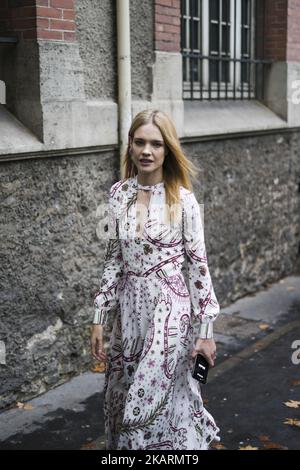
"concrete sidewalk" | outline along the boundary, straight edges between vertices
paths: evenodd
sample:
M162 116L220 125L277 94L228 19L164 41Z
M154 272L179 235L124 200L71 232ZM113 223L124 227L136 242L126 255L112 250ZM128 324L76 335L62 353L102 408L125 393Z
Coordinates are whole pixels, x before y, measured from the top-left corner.
M89 448L90 443L96 440L100 434L104 433L102 402L101 394L104 382L104 374L88 372L72 379L68 382L26 403L31 409L24 409L14 408L0 413L0 449L52 449L79 449L85 446Z
M284 424L284 420L300 419L300 408L289 408L282 403L290 400L299 401L300 366L291 362L293 340L300 340L300 274L283 279L257 294L248 296L223 309L221 314L215 324L215 335L218 355L215 367L209 371L209 383L201 388L206 406L215 418L221 430L222 446L228 449L236 449L248 445L260 448L274 447L295 449L300 447L300 428L291 424ZM103 401L102 392L104 380L103 374L86 373L29 402L33 409L11 409L0 414L0 449L102 449L104 444Z

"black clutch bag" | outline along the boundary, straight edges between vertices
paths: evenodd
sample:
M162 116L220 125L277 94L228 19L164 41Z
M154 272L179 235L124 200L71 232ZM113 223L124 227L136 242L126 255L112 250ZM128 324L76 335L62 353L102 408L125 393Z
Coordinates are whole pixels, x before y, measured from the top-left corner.
M205 357L201 354L197 354L196 359L195 357L194 367L192 375L193 378L204 384L207 382L207 378L209 366L209 364Z

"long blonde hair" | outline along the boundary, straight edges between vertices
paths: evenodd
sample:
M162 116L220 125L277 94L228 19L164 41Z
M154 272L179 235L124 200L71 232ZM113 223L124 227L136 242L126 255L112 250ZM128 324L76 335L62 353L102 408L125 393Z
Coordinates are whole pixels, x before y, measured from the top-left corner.
M180 206L180 196L179 187L182 186L189 190L193 190L191 178L195 178L199 170L184 154L180 144L176 129L171 119L162 111L154 109L148 109L138 113L134 118L128 133L128 144L123 161L125 178L131 178L138 174L137 168L131 158L129 151L129 138L133 138L135 132L140 126L151 123L158 127L163 137L164 142L168 150L163 163L163 179L165 184L166 198L166 203L169 208L170 219L174 220L180 215L176 208ZM175 212L172 208L175 207Z

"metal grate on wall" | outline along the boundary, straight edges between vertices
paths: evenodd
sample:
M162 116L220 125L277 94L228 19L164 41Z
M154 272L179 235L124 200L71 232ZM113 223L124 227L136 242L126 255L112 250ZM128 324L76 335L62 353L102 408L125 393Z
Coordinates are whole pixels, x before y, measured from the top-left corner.
M265 4L264 0L181 0L181 50L183 61L183 99L187 100L254 99L264 99L264 89L266 69L272 61L263 59L264 43L264 32Z

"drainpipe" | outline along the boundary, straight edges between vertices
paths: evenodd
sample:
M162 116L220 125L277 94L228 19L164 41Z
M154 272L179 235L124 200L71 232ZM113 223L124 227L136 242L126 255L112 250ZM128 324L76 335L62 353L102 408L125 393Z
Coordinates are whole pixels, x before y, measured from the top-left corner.
M120 170L121 180L124 176L124 171L122 167L124 155L128 141L128 133L131 123L131 68L130 45L130 9L129 0L117 0L117 43L118 65L118 122L119 140L120 162Z

